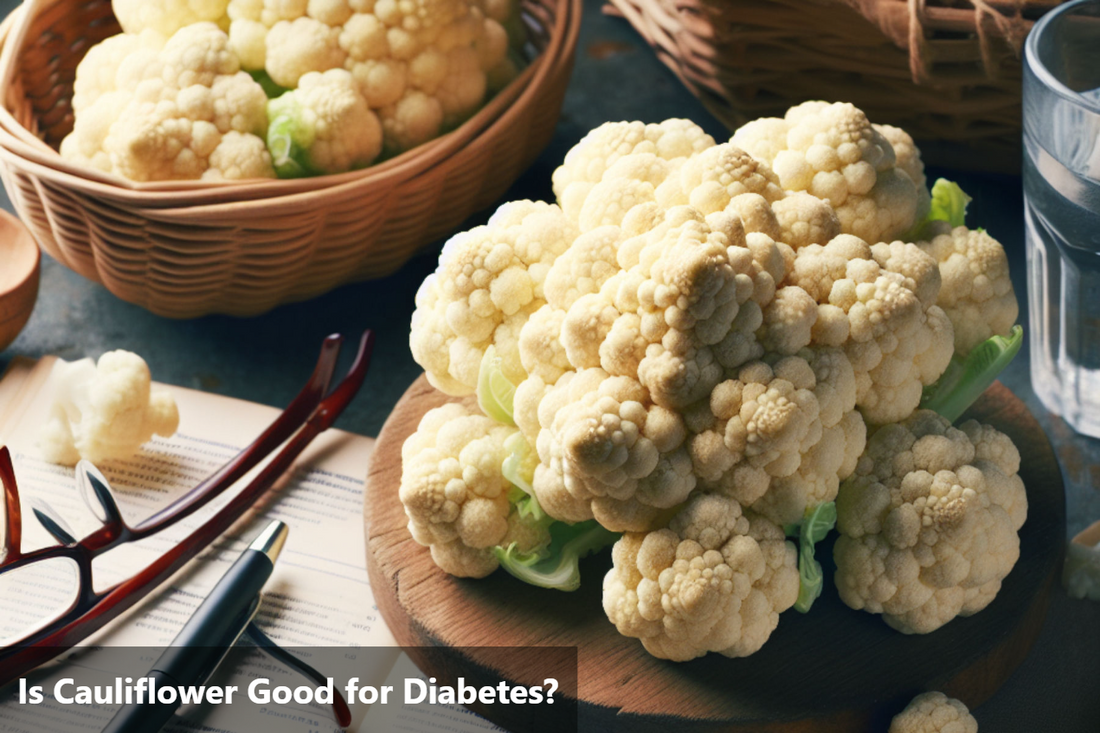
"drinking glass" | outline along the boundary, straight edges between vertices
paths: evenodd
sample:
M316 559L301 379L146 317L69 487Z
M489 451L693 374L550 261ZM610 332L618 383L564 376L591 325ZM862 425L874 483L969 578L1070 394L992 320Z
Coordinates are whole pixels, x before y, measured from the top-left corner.
M1024 168L1023 173L1030 323L1030 350L1033 387L1045 406L1084 434L1100 438L1100 0L1081 0L1057 7L1035 24L1025 43L1023 83Z

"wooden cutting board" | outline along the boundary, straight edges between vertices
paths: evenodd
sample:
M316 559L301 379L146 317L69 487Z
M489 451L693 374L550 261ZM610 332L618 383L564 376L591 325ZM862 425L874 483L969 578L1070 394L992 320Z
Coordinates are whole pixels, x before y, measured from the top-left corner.
M1065 540L1065 502L1061 476L1051 445L1023 403L998 382L966 414L1007 432L1019 448L1029 500L1028 520L1021 531L1021 557L992 604L973 617L956 619L930 635L906 636L891 629L877 616L849 609L840 600L832 583L831 538L818 548L826 573L825 591L807 615L788 610L762 650L747 659L729 659L715 654L687 663L674 663L649 657L637 640L619 636L601 609L602 578L611 565L608 553L582 562L582 589L570 594L526 586L502 571L482 580L455 579L432 563L428 550L412 541L398 496L401 446L426 411L452 399L433 390L422 375L405 393L384 426L375 447L366 483L367 564L378 607L400 644L407 646L574 646L578 648L578 712L582 731L688 731L885 733L890 718L922 690L941 690L975 708L992 695L1025 657L1039 633L1061 566ZM529 713L514 705L485 711L500 725L516 732L532 728ZM482 665L475 651L458 650L459 664ZM513 681L530 670L505 666L503 676Z

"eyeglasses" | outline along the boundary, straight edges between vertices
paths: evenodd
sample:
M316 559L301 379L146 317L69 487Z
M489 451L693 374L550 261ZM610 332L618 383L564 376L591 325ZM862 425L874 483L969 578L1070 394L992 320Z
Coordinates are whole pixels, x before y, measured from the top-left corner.
M190 561L236 521L269 489L317 435L329 428L358 391L369 367L374 341L371 330L363 333L355 360L345 377L329 392L343 338L336 334L324 340L317 363L308 383L280 415L259 437L189 493L132 527L123 518L101 473L86 462L78 466L77 483L84 500L103 526L78 541L58 513L40 503L31 508L37 520L59 544L22 553L22 515L14 468L7 447L0 448L0 481L5 489L0 514L0 597L18 589L29 590L27 605L9 625L15 626L0 653L0 688L81 642L140 601ZM136 575L96 592L93 582L93 561L118 546L152 536L198 511L248 473L285 441L284 446L242 490L198 528ZM68 598L56 591L51 594L49 588L68 588ZM0 627L0 637L9 636Z

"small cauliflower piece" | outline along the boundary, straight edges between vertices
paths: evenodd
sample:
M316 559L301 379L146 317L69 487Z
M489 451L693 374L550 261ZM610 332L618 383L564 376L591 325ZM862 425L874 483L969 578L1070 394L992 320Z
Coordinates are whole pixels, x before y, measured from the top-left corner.
M526 377L519 354L520 329L544 303L543 284L554 260L567 250L577 236L575 225L555 205L529 201L506 203L497 210L486 225L454 235L443 247L437 270L424 281L417 293L409 341L414 358L425 370L432 385L451 395L472 394L476 389L479 370L486 348L492 343L501 357L504 375L516 385Z
M888 733L978 733L978 724L965 705L957 699L949 698L941 692L926 692L914 698L904 710L893 718Z
M863 112L851 104L814 101L791 107L783 118L764 118L747 123L734 133L731 142L770 165L787 191L806 191L828 202L835 210L844 233L852 234L873 243L892 240L910 229L917 220L921 198L916 184L904 168L898 165L896 153L887 138L871 124Z
M268 102L269 123L267 139L276 172L281 178L338 173L366 166L372 162L382 150L382 127L376 115L371 111L351 75L343 69L331 69L323 73L311 72L301 77L297 88Z
M211 22L187 24L166 41L148 29L137 38L113 37L92 49L77 70L78 103L74 100L76 116L73 131L61 142L61 157L136 181L209 178L274 177L274 170L262 139L267 130L266 97L261 86L241 69L236 54L229 48L227 35ZM241 139L242 135L256 137L255 141Z
M833 552L837 567L835 579L841 599L852 608L882 614L887 624L904 633L930 633L959 615L968 616L983 609L993 600L1019 556L1019 530L1027 516L1026 490L1018 474L1020 455L1008 436L971 420L954 429L946 418L927 410L919 410L902 423L882 426L872 435L853 475L841 484L837 502L839 536Z
M185 26L201 22L213 22L226 29L228 25L227 8L230 0L111 0L112 9L124 32L128 34L137 34L148 28L166 37L172 35Z
M1086 546L1073 541L1067 544L1066 558L1063 573L1063 585L1071 598L1100 601L1100 545L1092 546Z
M415 542L430 547L434 562L447 573L460 577L485 577L500 565L492 548L514 542L521 552L533 551L549 543L550 537L545 526L524 522L509 499L511 485L502 473L502 463L509 454L504 442L517 431L481 415L473 414L455 402L427 412L402 448L402 473L399 495L409 521L408 528Z
M605 577L603 589L604 612L622 635L639 638L648 652L656 657L684 662L714 651L729 657L745 657L759 650L777 626L780 613L794 605L800 587L794 545L786 542L782 528L743 509L735 500L717 495L699 494L672 519L667 528L647 533L627 533L613 546L613 567Z
M936 303L942 308L953 325L955 350L960 357L965 357L973 347L995 335L1008 336L1017 320L1019 308L1010 275L1007 257L1002 245L985 231L959 226L917 245L938 262L942 283Z
M152 387L150 371L145 361L134 353L119 350L104 353L97 363L89 358L70 363L58 361L50 378L56 392L50 414L39 435L39 448L45 461L72 466L82 459L98 464L106 461L126 459L134 455L154 434L169 437L178 429L179 417L176 402L169 391Z

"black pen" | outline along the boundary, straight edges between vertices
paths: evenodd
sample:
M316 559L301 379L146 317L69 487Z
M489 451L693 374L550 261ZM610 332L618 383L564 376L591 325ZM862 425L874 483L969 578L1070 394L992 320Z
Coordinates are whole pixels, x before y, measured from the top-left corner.
M161 656L146 676L152 679L156 687L180 688L201 685L207 680L252 620L260 602L260 591L273 572L274 564L286 541L289 527L277 520L271 522L238 558L194 613L169 647ZM181 704L177 695L174 703L164 704L154 700L123 706L108 724L102 733L149 733L159 730L170 719Z

